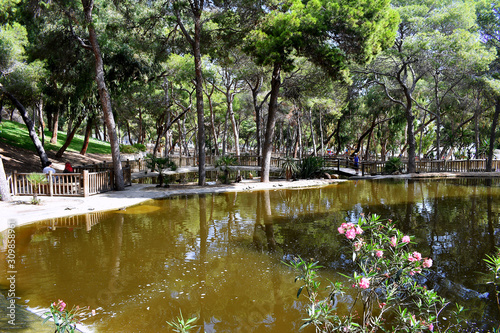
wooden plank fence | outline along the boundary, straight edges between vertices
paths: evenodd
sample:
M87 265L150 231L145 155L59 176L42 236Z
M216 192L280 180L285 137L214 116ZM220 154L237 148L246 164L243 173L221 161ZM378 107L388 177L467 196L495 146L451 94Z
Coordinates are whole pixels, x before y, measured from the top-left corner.
M39 186L37 195L44 196L82 196L84 197L113 190L114 186L114 172L111 166L103 164L98 165L80 166L74 167L75 173L52 173L46 174L47 183ZM17 173L15 170L9 178L9 185L11 194L17 196L33 196L35 192L35 187L28 179L29 173ZM132 183L130 166L123 166L124 181L126 186L131 186Z
M447 172L455 172L459 173L468 172L486 172L486 160L481 160L442 160L416 161L416 171L420 173ZM379 161L361 161L361 167L362 175L373 175L384 174L385 162ZM492 171L500 171L500 160L492 160ZM401 172L406 174L408 161L403 161Z

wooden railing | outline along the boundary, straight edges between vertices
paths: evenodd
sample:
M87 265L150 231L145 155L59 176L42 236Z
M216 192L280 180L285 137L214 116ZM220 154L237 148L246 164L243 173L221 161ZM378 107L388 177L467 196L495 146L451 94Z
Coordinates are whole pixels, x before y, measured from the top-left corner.
M193 166L197 166L197 158L190 156L180 156L177 155L173 156L169 156L169 159L175 163L178 167ZM259 156L255 155L242 155L237 158L236 165L241 166L253 166L257 167L260 166L259 161ZM127 166L134 172L138 172L143 171L148 169L148 159L140 159L138 160L126 161L125 164ZM206 156L206 166L214 166L217 160L221 156ZM271 157L271 167L280 167L282 162L285 158L275 157ZM97 168L98 165L90 165L94 168ZM234 157L234 155L229 155Z
M28 180L29 173L18 173L14 171L9 182L11 194L21 196L27 195L32 196L37 192L37 195L44 196L87 196L112 190L111 175L110 170L94 172L89 172L83 169L82 173L51 173L45 175L47 182L39 185L37 189L35 185Z
M416 172L419 173L448 172L486 172L486 160L430 160L428 161L416 161ZM363 161L361 164L362 175L368 174L369 175L384 174L385 162L379 161ZM492 170L496 171L500 170L500 160L492 160ZM402 174L407 172L407 161L403 161L401 170Z
M82 173L85 169L86 170L91 173L109 172L109 179L113 181L113 186L110 190L117 187L114 184L114 170L112 162L103 162L103 163L78 166L73 167L74 171L78 173ZM125 186L131 186L132 182L132 178L131 173L132 168L128 160L122 163L122 169L124 181ZM103 180L96 179L95 182L97 184L102 184ZM95 177L101 177L100 175Z

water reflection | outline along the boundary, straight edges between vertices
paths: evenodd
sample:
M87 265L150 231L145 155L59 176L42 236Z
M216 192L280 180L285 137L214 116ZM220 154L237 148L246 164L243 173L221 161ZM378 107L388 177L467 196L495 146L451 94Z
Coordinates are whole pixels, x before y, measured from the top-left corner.
M63 299L71 304L86 305L99 309L98 315L86 321L97 331L137 332L143 330L162 332L168 331L166 321L176 317L180 308L184 315L196 314L204 332L296 332L300 324L302 305L295 297L298 286L294 284L294 274L281 263L281 259L296 255L316 259L328 267L322 274L332 280L340 278L335 272L351 272L350 259L344 255L342 238L337 237L337 228L342 221L355 221L361 213L375 213L396 221L405 233L417 235L416 249L434 260L435 287L443 293L467 305L475 317L481 318L488 309L480 297L486 290L486 282L480 272L486 271L482 259L499 244L500 190L498 183L465 179L440 181L366 181L348 182L320 189L283 190L177 197L112 212L42 222L19 229L17 233L18 287L19 296L32 307L46 307L52 300ZM5 288L7 281L1 276L0 282Z

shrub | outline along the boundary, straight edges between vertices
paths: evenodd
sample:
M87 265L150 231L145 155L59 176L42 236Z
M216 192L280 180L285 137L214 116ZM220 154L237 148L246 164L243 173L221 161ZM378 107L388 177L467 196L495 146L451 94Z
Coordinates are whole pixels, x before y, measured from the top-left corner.
M281 167L282 169L285 174L285 177L287 181L291 179L299 170L299 167L297 166L297 162L292 158L288 157L282 162Z
M235 165L237 161L238 160L234 157L228 156L221 156L216 162L214 167L219 168L224 171L224 174L222 178L224 184L229 184L230 180L229 173L229 166Z
M59 299L58 302L54 302L51 304L48 312L44 313L46 317L43 321L44 325L49 319L53 319L55 326L56 326L55 333L67 333L65 332L73 333L77 331L76 325L80 323L80 320L84 318L87 314L83 311L90 308L81 308L77 306L69 310L65 307L67 306L65 302ZM96 311L92 310L92 315L94 315Z
M401 172L403 167L403 164L400 158L398 157L392 157L387 161L386 162L384 167L384 171L389 174L391 174L395 172Z
M37 205L40 203L40 199L39 201L38 196L39 190L41 185L47 184L48 182L46 175L42 173L30 173L27 177L28 182L33 186L33 197L31 201L32 205Z
M317 176L322 173L324 162L323 158L319 157L311 156L304 158L300 164L299 178L305 179L310 178Z
M133 154L138 152L138 149L136 147L129 145L125 145L121 144L120 147L120 152L126 154Z
M137 151L145 152L146 150L146 146L143 144L137 143L132 145L136 150L137 148Z
M313 325L317 332L371 332L386 331L397 332L450 331L457 332L461 323L460 315L464 308L457 306L456 311L451 311L444 317L443 309L449 304L434 291L418 284L414 278L432 266L432 259L423 257L419 252L409 250L411 237L403 234L389 221L381 221L378 216L374 215L367 219L360 217L357 224L344 223L338 228L339 232L350 245L352 249L352 258L357 268L352 276L346 276L355 293L354 302L347 302L348 313L340 316L336 311L336 304L346 288L339 282L331 283L325 297L321 297L320 283L318 279L317 270L322 267L316 262L307 262L298 257L287 265L300 272L295 281L302 281L303 285L298 289L297 298L304 290L308 300L307 317L302 327ZM356 305L362 309L358 317L356 313Z
M150 154L148 154L146 160L147 167L151 169L151 171L155 171L155 169L157 169L159 173L158 179L159 185L158 183L157 187L161 187L163 184L164 180L166 180L166 187L168 187L168 184L169 178L165 179L163 173L164 169L168 169L168 168L173 171L177 170L177 165L172 161L168 158L162 158L156 157Z

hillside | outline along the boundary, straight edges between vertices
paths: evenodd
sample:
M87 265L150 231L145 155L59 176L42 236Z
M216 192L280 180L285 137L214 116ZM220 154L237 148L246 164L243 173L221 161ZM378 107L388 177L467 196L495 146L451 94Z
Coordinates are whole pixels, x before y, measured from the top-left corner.
M0 126L0 155L2 155L3 162L6 173L9 174L15 170L18 172L40 172L42 168L40 160L30 139L25 125L19 123L3 120ZM59 171L63 171L65 162L69 162L73 165L78 165L92 163L97 163L105 161L110 161L111 157L108 143L95 140L91 140L87 154L83 156L78 153L82 145L83 137L76 134L71 144L61 158L55 158L56 151L63 143L67 136L63 133L58 134L58 143L55 145L46 144L45 149L49 158L54 164L54 168ZM50 130L45 132L47 142L51 135Z

